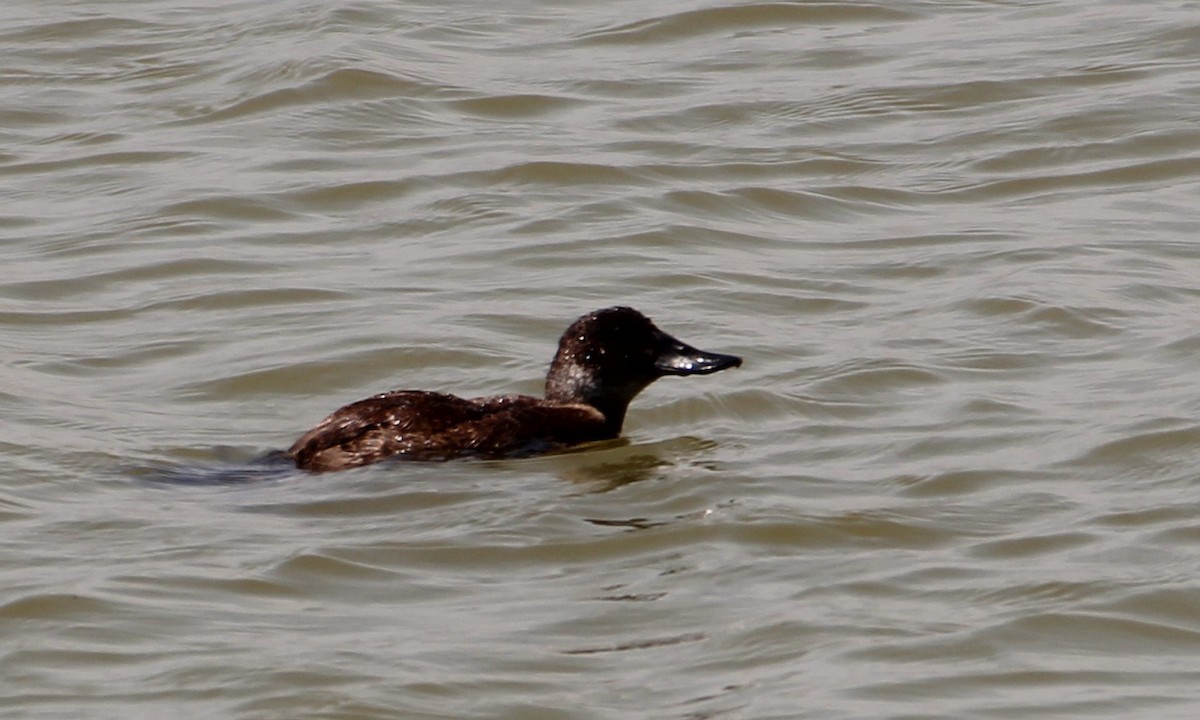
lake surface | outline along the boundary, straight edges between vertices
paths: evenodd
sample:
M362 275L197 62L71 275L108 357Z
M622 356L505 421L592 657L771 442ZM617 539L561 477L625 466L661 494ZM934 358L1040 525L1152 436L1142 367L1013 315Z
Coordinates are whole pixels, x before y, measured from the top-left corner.
M458 3L17 0L0 9L0 246L6 271L0 282L0 454L0 715L6 718L485 719L1195 718L1200 707L1200 6L1194 2L1063 1ZM634 305L685 342L745 357L744 367L708 377L661 380L633 403L621 441L531 460L392 464L321 475L255 466L341 404L392 388L427 388L463 394L537 393L560 332L580 313L615 304Z

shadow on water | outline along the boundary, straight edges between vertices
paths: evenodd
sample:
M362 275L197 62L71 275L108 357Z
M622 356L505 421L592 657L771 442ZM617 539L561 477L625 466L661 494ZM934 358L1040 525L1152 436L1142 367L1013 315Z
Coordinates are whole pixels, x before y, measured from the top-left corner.
M240 462L236 461L208 464L171 464L165 463L131 468L128 473L142 482L153 485L198 486L217 486L238 485L280 480L295 476L299 471L284 451L273 451L256 458Z
M560 477L571 483L586 487L588 493L605 493L638 482L642 482L662 474L664 469L672 465L671 461L652 454L640 454L622 458L618 461L581 465L559 473Z
M704 467L704 463L695 461L694 457L716 446L714 442L686 436L656 443L635 446L625 437L542 454L531 454L502 459L464 456L459 458L415 461L396 458L379 462L378 466L395 466L413 462L423 465L444 463L483 464L503 463L511 469L517 463L529 472L547 471L580 488L587 494L609 492L628 485L660 477L679 465L681 457L694 458L686 464ZM139 481L154 485L193 486L217 486L240 485L294 478L309 473L298 469L285 451L276 450L247 459L242 449L216 448L204 453L205 458L187 461L162 461L126 468L125 473Z
M531 461L530 469L549 472L580 488L582 492L589 494L610 492L629 485L661 477L682 466L704 467L703 456L718 445L713 441L687 436L682 436L650 443L633 443L626 437L586 444L545 455Z

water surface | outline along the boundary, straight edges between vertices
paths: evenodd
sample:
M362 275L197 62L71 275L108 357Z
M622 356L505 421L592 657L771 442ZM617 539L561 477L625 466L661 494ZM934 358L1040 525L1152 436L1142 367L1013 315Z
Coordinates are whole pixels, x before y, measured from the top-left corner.
M1193 2L798 2L216 3L75 0L2 9L0 233L7 272L0 284L0 453L0 709L7 718L351 718L1193 718L1200 707L1200 599L1197 577L1200 340L1196 200L1200 186L1200 13ZM538 391L558 335L579 314L616 303L635 305L684 341L746 357L738 371L656 383L631 408L623 442L525 461L381 465L329 476L256 470L253 459L285 446L337 405L390 388L430 388L464 395Z

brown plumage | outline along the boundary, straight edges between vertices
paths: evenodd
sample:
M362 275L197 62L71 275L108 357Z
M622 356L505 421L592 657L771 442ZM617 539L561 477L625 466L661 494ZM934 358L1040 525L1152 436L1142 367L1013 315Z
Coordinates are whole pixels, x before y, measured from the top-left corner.
M391 457L413 460L440 460L463 456L501 457L525 455L619 435L628 404L640 391L662 375L706 374L742 364L739 357L699 351L658 330L649 319L629 307L603 309L579 318L564 333L546 379L546 399L515 395L466 399L436 392L405 390L383 393L340 408L298 439L287 452L299 468L317 471L336 470L373 463Z

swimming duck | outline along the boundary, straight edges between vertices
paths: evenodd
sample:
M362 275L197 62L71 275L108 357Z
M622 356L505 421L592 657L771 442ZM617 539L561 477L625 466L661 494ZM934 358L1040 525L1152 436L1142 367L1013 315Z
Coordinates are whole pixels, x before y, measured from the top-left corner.
M314 471L330 471L360 466L391 458L415 460L441 460L464 456L489 457L516 457L619 436L628 405L637 394L661 376L709 374L741 365L740 357L697 350L659 330L648 318L630 307L610 307L584 315L571 324L563 334L546 378L544 399L519 394L468 399L438 392L401 390L384 393L341 407L299 438L286 453L299 468Z

